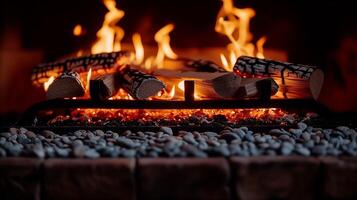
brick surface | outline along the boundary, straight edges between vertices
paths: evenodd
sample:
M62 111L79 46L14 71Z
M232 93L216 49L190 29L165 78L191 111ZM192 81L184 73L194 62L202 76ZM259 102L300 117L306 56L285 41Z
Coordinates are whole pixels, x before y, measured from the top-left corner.
M40 177L39 172L41 161L36 159L26 158L0 158L0 200L14 199L29 200L35 199L39 199Z
M230 199L229 180L230 174L228 161L223 158L207 158L203 159L195 158L144 158L138 160L138 190L140 199Z
M42 188L43 192L42 194L43 199L59 200L66 199L83 199L90 200L98 199L102 200L119 199L124 199L126 200L135 199L134 180L135 159L97 159L93 160L83 159L51 159L44 162L44 175Z
M357 157L351 157L347 158L322 158L321 161L323 168L324 175L323 178L324 181L323 188L324 197L327 199L357 199Z
M231 160L236 198L244 200L265 199L314 199L318 198L320 188L318 179L319 167L319 161L315 158L293 157L255 157L247 158L233 157Z

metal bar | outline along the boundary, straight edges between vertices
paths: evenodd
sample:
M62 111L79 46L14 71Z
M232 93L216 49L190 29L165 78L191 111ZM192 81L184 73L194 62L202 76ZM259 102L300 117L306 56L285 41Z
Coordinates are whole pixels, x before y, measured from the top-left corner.
M186 102L190 102L195 101L194 93L195 87L194 89L195 85L195 84L193 80L185 80L184 83L184 98Z

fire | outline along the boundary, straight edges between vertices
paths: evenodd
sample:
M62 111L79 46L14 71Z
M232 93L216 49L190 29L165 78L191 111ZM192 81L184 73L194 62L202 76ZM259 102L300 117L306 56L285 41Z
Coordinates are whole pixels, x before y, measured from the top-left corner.
M156 33L154 37L156 42L158 43L158 50L157 55L155 61L155 63L158 68L162 68L163 66L163 62L165 58L165 57L173 59L177 59L178 56L173 51L170 45L170 38L169 33L173 31L174 27L174 24L168 24L162 28Z
M92 74L92 68L90 68L87 74L86 83L86 88L85 90L88 94L90 87L90 82Z
M140 34L136 33L132 36L132 39L135 50L135 60L136 64L141 64L143 62L144 58L144 48L142 43Z
M53 77L52 75L43 85L44 86L44 90L47 92L47 91L49 87L53 82L55 79L54 75Z
M216 20L215 31L224 35L227 36L230 42L227 46L227 50L229 53L229 59L222 53L220 56L222 64L227 71L232 71L234 65L238 57L244 55L252 56L256 56L260 58L264 57L263 50L263 46L267 38L263 37L257 41L256 47L251 41L253 37L249 27L251 18L255 16L255 11L250 8L239 9L241 8L234 7L232 0L223 0L223 4L219 12Z
M83 33L83 29L81 25L79 24L78 24L74 27L73 31L73 35L76 36L81 36Z
M99 31L97 33L97 38L98 38L96 42L92 47L91 52L95 54L96 53L108 52L119 51L121 50L121 40L123 39L124 35L124 31L121 27L117 26L117 23L124 17L125 13L125 12L116 8L116 1L114 0L104 0L103 2L109 11L106 13L103 24Z

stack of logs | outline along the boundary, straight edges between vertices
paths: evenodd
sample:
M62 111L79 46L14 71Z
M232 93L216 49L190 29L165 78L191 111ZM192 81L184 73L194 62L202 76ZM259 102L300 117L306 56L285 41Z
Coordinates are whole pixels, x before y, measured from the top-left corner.
M270 76L273 74L284 74L286 71L297 76L298 78L310 80L310 87L313 97L318 97L323 81L323 74L321 70L315 67L303 65L279 62L275 61L243 56L238 59L234 67L234 72L229 72L217 65L209 61L201 60L179 59L171 61L176 65L180 65L180 71L174 70L162 69L154 71L149 74L142 71L140 67L130 63L129 53L121 52L115 52L111 53L104 53L69 59L59 62L49 63L43 64L35 68L32 75L32 80L36 83L40 83L46 80L47 76L55 71L60 73L49 87L47 93L47 99L78 97L85 95L85 88L80 79L79 73L90 70L104 70L108 72L91 78L89 88L91 98L95 100L104 100L116 95L120 88L124 89L128 94L135 99L145 99L154 96L166 88L166 84L173 83L177 84L180 80L193 80L195 87L201 97L217 99L217 98L230 99L260 97L263 93L273 95L278 92L279 86ZM250 75L247 79L246 74Z

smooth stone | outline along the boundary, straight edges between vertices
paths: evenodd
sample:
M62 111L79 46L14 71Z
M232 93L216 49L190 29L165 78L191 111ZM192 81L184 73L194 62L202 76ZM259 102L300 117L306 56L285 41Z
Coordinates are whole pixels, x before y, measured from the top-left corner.
M218 137L218 134L214 132L204 132L203 134L209 137Z
M296 148L295 151L300 154L304 156L310 156L310 153L309 149L302 147L300 148Z
M11 127L10 129L9 127L9 132L12 134L18 134L19 132L17 128Z
M283 142L281 146L281 151L282 155L290 155L294 149L294 146L291 144L287 142Z
M293 128L289 129L289 132L295 135L301 135L303 130L304 129L291 129Z
M299 129L301 129L303 131L308 127L307 124L303 123L304 122L301 122L297 123L298 130Z
M0 157L6 157L7 155L6 150L5 152L5 148L4 150L1 146L0 149Z
M311 134L307 132L303 132L301 136L304 140L305 141L309 141L311 138Z
M285 135L280 135L278 138L283 141L289 141L290 139L290 137L289 136L284 134Z
M34 148L32 149L35 155L39 158L43 159L45 156L45 152L43 148L42 144L36 144L32 147Z
M183 140L190 144L195 145L195 146L198 145L198 144L193 137L194 136L188 135L184 135L183 138Z
M62 148L56 147L54 148L56 153L59 157L64 157L64 158L69 156L70 150L71 149L66 148Z
M85 151L84 156L84 157L93 159L95 158L99 158L100 156L100 154L94 149L89 149Z
M312 154L322 156L326 155L327 151L326 147L322 145L318 145L314 147L311 149Z
M1 134L0 132L0 137L9 138L12 134L8 132L2 132Z
M98 136L102 137L106 134L101 130L96 130L95 129L94 134Z
M121 152L123 156L124 157L128 158L132 158L136 156L136 151L135 150L127 149L122 149L122 152ZM158 153L156 152L155 152L156 154Z
M248 133L248 134L245 135L244 139L250 142L254 142L255 140L254 136L253 135Z
M50 146L48 146L44 148L45 153L47 157L51 158L55 157L55 153L56 153L54 148Z
M36 138L36 134L35 133L31 131L28 131L24 134L29 138Z
M276 135L284 134L284 131L283 131L279 129L273 129L269 131L269 134L278 134Z
M229 143L234 140L239 138L238 136L230 132L227 132L225 133L221 135L220 134L220 138L225 140Z
M173 135L173 132L171 128L163 126L163 127L160 128L160 131L162 131L167 134L169 135Z
M136 145L132 140L125 137L119 137L118 139L117 137L117 141L116 139L118 145L119 145L126 148L135 148L136 146Z

